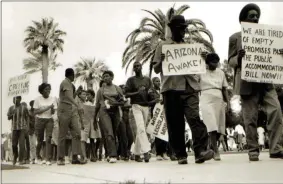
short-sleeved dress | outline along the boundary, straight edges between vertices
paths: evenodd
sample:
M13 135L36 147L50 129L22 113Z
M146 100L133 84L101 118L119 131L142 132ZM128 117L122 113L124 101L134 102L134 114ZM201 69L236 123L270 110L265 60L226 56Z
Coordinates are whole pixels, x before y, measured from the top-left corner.
M223 99L223 95L222 91L223 87L228 87L228 84L224 73L221 69L217 68L217 69L213 71L209 70L204 74L201 75L200 82L201 89L200 102L200 108L202 113L202 117L205 124L207 128L208 132L216 131L221 134L225 135L225 104Z
M84 104L85 120L86 121L88 121L89 138L95 139L100 138L102 137L101 132L99 126L98 124L98 129L96 130L94 130L93 122L94 118L93 120L95 108L95 103L89 102L89 101L85 103Z

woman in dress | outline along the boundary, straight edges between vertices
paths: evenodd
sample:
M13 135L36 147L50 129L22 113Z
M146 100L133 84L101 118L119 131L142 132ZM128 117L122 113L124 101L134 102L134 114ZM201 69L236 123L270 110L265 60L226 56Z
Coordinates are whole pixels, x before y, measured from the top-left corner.
M99 115L99 126L105 137L107 154L109 157L109 163L116 163L117 159L117 146L116 142L117 132L119 126L120 120L120 115L119 106L124 105L123 93L120 87L117 86L112 83L114 76L113 71L105 71L102 76L102 78L106 85L102 86L97 93L96 104L94 116L94 129L97 130L98 128L98 113ZM127 145L123 145L122 147L127 147Z
M97 156L97 149L99 145L95 143L100 143L96 140L101 139L101 134L99 126L98 125L98 130L94 130L93 123L93 119L95 107L95 100L94 102L95 97L95 93L93 90L89 89L87 92L87 101L84 105L85 111L85 117L88 122L89 120L89 134L88 136L90 140L90 161L92 162L96 162L98 157Z
M207 72L201 75L200 80L201 91L200 102L200 106L203 120L206 125L210 138L210 145L214 152L215 152L214 156L214 160L221 160L220 155L218 149L217 142L221 136L225 135L225 102L227 103L227 107L229 110L229 103L227 90L228 84L224 72L218 68L220 57L215 53L211 53L206 56Z
M83 164L87 163L86 147L86 143L88 138L89 128L89 121L88 123L85 119L85 113L84 104L86 101L86 91L81 88L81 86L80 86L77 91L77 95L76 99L75 99L78 105L78 112L80 120L79 126L81 129L81 161Z

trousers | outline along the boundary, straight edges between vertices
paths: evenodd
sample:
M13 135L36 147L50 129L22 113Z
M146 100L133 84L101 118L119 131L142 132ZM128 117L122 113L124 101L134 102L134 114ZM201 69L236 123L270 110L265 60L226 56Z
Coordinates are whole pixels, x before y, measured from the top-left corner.
M193 145L193 149L195 153L196 158L200 157L200 152L207 150L208 140L208 136L207 129L204 123L200 120L199 113L199 97L197 92L174 91L172 90L163 93L165 115L167 122L169 138L169 142L172 147L175 154L177 158L182 158L187 157L185 142L185 121L184 116L185 116L189 124L192 133Z
M258 142L257 128L258 116L259 102L262 101L262 105L265 110L267 114L267 129L269 137L269 150L270 154L275 154L282 151L282 147L279 142L283 131L283 126L281 109L279 101L275 89L271 89L265 93L265 94L261 100L259 93L252 95L247 96L243 95L241 96L242 104L243 116L245 127L246 135L246 139L250 155L259 155L259 150L260 150Z

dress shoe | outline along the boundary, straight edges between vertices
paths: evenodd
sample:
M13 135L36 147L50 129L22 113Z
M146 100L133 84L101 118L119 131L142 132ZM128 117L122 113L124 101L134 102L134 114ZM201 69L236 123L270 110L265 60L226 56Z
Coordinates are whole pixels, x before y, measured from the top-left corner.
M181 165L188 164L187 159L186 157L183 157L178 159L178 164Z
M279 158L283 159L283 151L281 151L279 152L274 154L270 154L270 158Z
M144 153L144 160L147 164L148 163L151 157L149 153L147 152L148 153Z
M199 164L204 163L204 162L212 159L214 155L214 151L210 149L202 152L201 152L199 157L195 159L195 163Z
M259 156L257 155L249 155L249 161L259 161Z

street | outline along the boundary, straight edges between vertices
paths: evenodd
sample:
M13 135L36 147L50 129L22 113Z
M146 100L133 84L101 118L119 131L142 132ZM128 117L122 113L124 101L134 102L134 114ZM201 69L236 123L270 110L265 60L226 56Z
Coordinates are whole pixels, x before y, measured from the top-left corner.
M282 175L283 163L283 159L270 159L267 152L261 153L259 162L250 163L248 160L248 156L246 153L238 154L228 154L222 155L222 161L218 162L212 160L200 165L194 164L194 157L190 156L188 158L189 165L178 165L177 162L165 161L157 161L153 157L149 163L137 163L133 161L126 163L123 161L119 161L115 164L110 164L105 161L93 163L89 163L86 165L74 165L58 166L54 163L52 166L40 165L29 165L30 169L14 170L2 171L2 183L120 183L118 182L125 183L130 180L135 181L135 183L220 183L282 183L283 181Z

